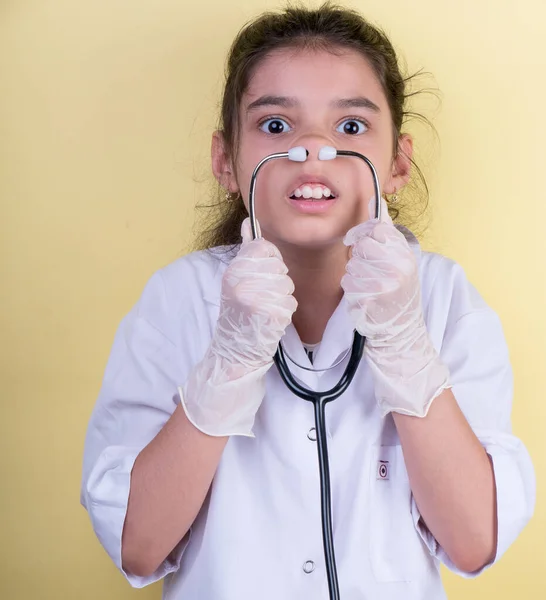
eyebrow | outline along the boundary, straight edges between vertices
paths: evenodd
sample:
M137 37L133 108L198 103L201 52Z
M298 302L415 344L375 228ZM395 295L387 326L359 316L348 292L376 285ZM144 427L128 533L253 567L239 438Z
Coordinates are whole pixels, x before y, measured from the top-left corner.
M264 95L249 104L246 109L247 113L265 106L274 106L284 108L293 108L299 106L299 102L297 98L271 95ZM331 103L332 108L365 108L377 113L381 112L379 106L366 97L362 96L351 98L339 99Z
M374 112L379 113L381 108L377 105L368 98L366 97L360 96L355 98L342 99L335 101L333 104L335 108L366 108L371 110Z

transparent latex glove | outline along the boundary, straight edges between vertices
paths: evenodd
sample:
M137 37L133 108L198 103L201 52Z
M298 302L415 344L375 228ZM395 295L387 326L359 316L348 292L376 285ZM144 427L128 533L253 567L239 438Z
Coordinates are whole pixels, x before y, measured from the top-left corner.
M297 307L297 302L293 296L294 286L279 250L271 243L263 239L252 240L249 218L242 223L241 231L243 242L237 255L226 269L222 281L219 316L211 343L202 361L194 368L184 386L179 388L182 404L188 418L198 429L211 436L243 435L253 437L252 431L255 415L265 395L265 375L273 363L273 357L280 341Z
M345 235L344 244L351 247L351 255L341 282L355 329L366 338L365 353L374 380L376 397L383 416L391 412L420 417L426 416L431 403L445 388L450 387L448 369L441 361L430 340L423 317L421 302L421 292L417 260L405 237L394 226L389 216L386 203L382 199L382 219L373 219L355 226ZM370 214L373 214L374 199L370 203Z

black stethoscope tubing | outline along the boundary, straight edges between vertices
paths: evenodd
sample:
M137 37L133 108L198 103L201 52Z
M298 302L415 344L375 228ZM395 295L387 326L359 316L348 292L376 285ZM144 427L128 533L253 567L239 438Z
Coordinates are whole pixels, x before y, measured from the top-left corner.
M274 357L274 361L285 384L296 396L313 403L314 411L321 494L321 515L324 553L330 600L340 600L333 538L330 477L325 416L326 404L338 398L349 386L356 372L364 350L365 338L355 331L349 361L341 378L337 384L328 391L316 392L301 386L295 379L289 370L281 344L278 348Z
M331 496L330 476L325 415L326 404L336 399L344 393L354 378L363 354L365 343L365 338L355 330L349 361L341 378L330 390L319 392L304 387L296 380L288 367L281 342L273 358L284 384L297 396L313 403L317 444L321 494L321 518L326 571L330 600L340 600L339 588L333 538ZM259 236L255 212L255 192L257 175L262 166L271 160L281 158L290 158L289 152L270 154L261 160L255 168L251 178L249 197L249 211L253 240ZM381 195L378 177L374 166L368 158L361 154L353 151L337 151L332 148L327 148L334 153L324 161L339 156L349 156L356 157L364 161L372 171L376 203L376 219L381 215ZM305 149L305 158L296 159L303 162L309 154Z

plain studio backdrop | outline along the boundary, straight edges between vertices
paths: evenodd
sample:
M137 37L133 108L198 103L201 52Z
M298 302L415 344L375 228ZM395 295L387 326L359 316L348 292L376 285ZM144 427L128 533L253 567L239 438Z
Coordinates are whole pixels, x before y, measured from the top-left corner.
M153 272L185 253L191 240L195 202L210 192L209 138L215 124L226 53L241 24L265 9L282 5L262 0L190 2L183 0L25 0L0 1L0 120L1 276L0 553L0 597L6 600L85 599L119 600L160 598L160 584L135 592L124 581L96 540L84 509L78 503L84 435L116 329ZM546 598L546 502L546 408L544 374L546 362L546 208L545 191L546 3L542 0L361 0L349 3L386 30L410 68L430 71L442 95L441 104L425 101L439 134L439 144L426 129L416 128L421 159L431 190L430 226L422 238L423 247L456 259L503 321L515 372L513 431L523 439L533 458L538 480L538 502L534 518L498 565L475 581L465 581L444 571L448 597L472 599Z

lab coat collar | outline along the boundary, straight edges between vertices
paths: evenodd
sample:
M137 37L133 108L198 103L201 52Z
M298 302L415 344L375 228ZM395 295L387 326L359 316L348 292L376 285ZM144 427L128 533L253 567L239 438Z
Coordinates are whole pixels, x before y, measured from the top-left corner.
M343 297L334 311L327 324L319 347L315 354L313 364L309 360L297 331L292 323L289 324L281 341L286 354L293 358L295 362L313 369L325 369L331 367L352 345L354 330L350 318L345 298ZM323 389L318 383L326 371L307 371L296 366L289 360L288 364L293 375L308 387L314 390Z

